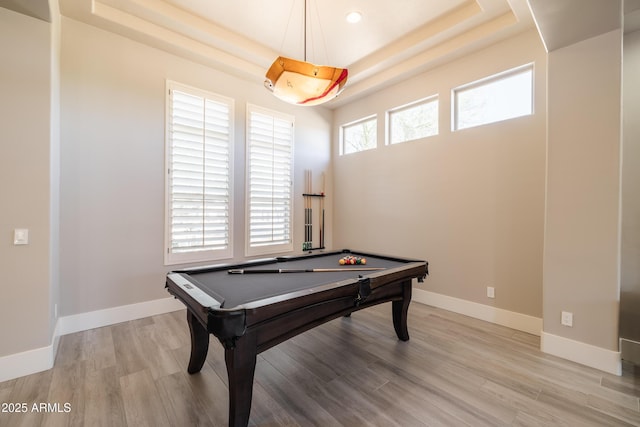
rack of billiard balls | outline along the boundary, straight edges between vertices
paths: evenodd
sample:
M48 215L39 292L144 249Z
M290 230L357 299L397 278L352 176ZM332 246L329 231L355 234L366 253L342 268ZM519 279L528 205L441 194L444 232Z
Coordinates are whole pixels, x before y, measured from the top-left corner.
M340 257L339 264L342 265L365 265L367 261L366 262L366 258L357 256L349 255L341 258Z

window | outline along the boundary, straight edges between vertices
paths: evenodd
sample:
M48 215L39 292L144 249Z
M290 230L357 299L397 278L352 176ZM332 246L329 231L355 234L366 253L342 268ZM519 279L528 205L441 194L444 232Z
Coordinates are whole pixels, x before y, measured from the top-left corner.
M507 71L453 90L454 114L453 130L458 130L513 118L533 114L533 63L525 66Z
M427 137L438 134L438 97L432 97L390 110L387 114L388 120L388 143L394 144Z
M374 116L341 126L341 154L348 154L376 148L377 142L377 118Z
M247 255L259 255L293 250L292 233L292 186L294 118L290 116L248 104L247 155L247 208Z
M165 264L171 264L227 258L232 256L231 239L231 160L233 100L168 81L168 90L166 132L167 171L166 184L166 201Z

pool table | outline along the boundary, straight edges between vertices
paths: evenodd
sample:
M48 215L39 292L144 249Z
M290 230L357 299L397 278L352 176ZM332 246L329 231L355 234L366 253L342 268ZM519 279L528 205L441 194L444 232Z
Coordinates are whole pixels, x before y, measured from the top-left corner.
M349 316L352 312L391 300L394 330L400 340L408 341L407 317L413 278L422 282L428 273L428 262L344 250L323 253L258 260L239 264L231 264L172 271L166 275L166 289L186 305L191 339L191 353L187 371L192 374L200 371L206 359L209 343L209 334L213 334L224 346L229 388L229 426L247 426L249 419L257 354L305 331L341 316ZM366 264L340 265L340 259L349 256L366 260Z

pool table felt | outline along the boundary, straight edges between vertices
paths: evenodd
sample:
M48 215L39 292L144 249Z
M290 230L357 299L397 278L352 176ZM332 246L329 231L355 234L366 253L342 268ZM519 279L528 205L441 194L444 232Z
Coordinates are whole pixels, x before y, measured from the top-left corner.
M189 273L190 277L202 290L222 303L222 308L233 308L250 302L346 280L357 280L359 276L366 276L377 271L349 271L350 267L356 268L371 267L396 268L408 264L404 262L353 253L346 254L340 253L316 257L303 258L265 264L253 267L238 267L247 270L252 268L261 269L303 269L326 268L343 268L347 271L329 272L282 273L248 274L229 274L227 268L216 271L204 271ZM366 258L366 265L339 265L339 259L346 255L353 255Z

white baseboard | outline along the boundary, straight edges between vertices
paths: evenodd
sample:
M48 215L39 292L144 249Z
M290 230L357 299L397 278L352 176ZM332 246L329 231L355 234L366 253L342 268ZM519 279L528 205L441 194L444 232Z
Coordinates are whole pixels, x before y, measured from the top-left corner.
M621 375L621 361L620 352L612 351L562 337L542 332L542 319L419 289L413 289L413 301L433 306L536 335L541 336L541 351L617 375ZM57 321L51 345L44 347L6 356L0 357L0 382L51 369L55 360L60 336L137 319L184 309L184 305L174 298L169 297L161 299L74 315L61 317Z
M128 321L184 309L184 305L172 297L100 310L68 316L60 317L56 324L51 345L44 347L6 356L0 357L0 382L6 381L20 377L51 369L54 363L57 352L60 336Z
M508 327L535 335L540 336L542 329L542 319L527 315L481 304L420 289L414 288L412 294L412 300L421 303L493 323Z
M620 376L622 372L621 353L618 351L614 351L595 346L548 333L543 332L541 336L541 351L556 356L569 360L613 374Z
M536 335L541 336L541 351L556 356L616 375L621 375L622 370L621 359L621 353L547 333L541 330L543 326L542 319L465 300L414 288L412 300L418 302L447 310Z
M175 311L186 308L185 306L175 298L169 297L161 299L100 310L68 316L61 317L59 320L59 335L64 335L110 325L123 322Z
M51 369L55 358L54 348L54 344L48 346L19 353L6 356L0 358L0 382L11 380L20 377Z

